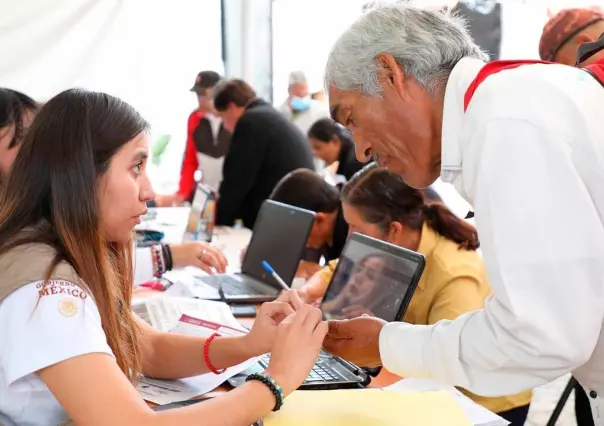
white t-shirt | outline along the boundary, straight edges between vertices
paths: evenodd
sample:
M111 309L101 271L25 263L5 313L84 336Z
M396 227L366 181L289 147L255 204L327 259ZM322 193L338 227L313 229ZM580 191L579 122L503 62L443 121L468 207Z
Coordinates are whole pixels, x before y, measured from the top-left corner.
M14 424L27 426L56 425L66 420L67 415L43 382L35 372L39 370L76 356L91 353L105 353L113 356L101 324L100 314L90 295L74 284L58 280L49 282L44 290L42 282L31 283L16 291L0 303L0 419L6 418Z

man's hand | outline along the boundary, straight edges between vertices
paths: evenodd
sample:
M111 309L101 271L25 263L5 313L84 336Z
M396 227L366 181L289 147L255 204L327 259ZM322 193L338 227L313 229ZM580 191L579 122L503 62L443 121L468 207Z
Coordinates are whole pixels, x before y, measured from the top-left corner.
M329 352L362 367L377 367L382 365L380 356L379 345L379 338L381 330L388 323L378 318L363 316L355 319L339 321L332 321L328 322L329 330L324 342L324 348Z

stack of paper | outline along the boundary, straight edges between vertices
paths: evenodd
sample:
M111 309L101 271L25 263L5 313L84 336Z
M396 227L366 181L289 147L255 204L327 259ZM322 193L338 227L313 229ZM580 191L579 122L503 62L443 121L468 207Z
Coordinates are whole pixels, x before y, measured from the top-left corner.
M161 405L192 398L210 392L227 380L246 369L258 361L254 358L227 369L221 374L208 373L197 376L179 380L161 380L145 377L140 378L137 388L139 392L145 400ZM183 314L172 332L207 338L214 333L218 333L223 336L236 336L246 333L239 328L231 327Z
M283 407L279 412L271 414L264 419L265 426L422 426L472 426L451 394L445 391L410 393L378 390L369 390L297 391L287 398Z
M132 307L134 312L144 320L155 328L161 331L170 331L175 327L183 314L234 328L242 329L242 327L233 315L229 306L225 303L198 299L163 296L155 296L144 299L134 301Z

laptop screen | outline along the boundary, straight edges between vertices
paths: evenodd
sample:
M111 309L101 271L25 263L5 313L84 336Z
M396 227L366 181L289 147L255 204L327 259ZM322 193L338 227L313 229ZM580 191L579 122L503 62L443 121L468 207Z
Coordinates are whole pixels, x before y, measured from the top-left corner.
M346 319L355 318L364 314L380 318L389 322L400 320L407 306L423 270L425 261L422 255L360 234L353 234L346 244L321 305L325 319Z

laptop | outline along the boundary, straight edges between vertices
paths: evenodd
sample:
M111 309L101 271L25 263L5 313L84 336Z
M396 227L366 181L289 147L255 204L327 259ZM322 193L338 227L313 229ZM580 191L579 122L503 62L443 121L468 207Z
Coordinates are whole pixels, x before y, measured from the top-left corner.
M213 189L207 185L198 182L192 202L186 230L190 233L199 233L199 239L206 241L211 242L213 232L215 204L216 195Z
M389 322L400 321L407 308L425 267L425 257L420 254L361 234L353 233L348 239L320 307L324 320L353 318L366 314L377 317ZM379 369L364 369L322 350L314 367L299 389L333 389L366 387L370 382L372 376L379 374ZM228 381L233 386L241 386L249 374L263 371L268 365L271 355L265 355L259 362Z
M196 277L198 290L203 291L203 286L209 286L219 291L222 299L229 303L259 303L274 300L283 289L264 269L261 262L267 261L282 279L290 285L294 277L313 224L315 216L314 212L270 200L266 200L261 207L253 231L251 240L243 259L241 273Z

